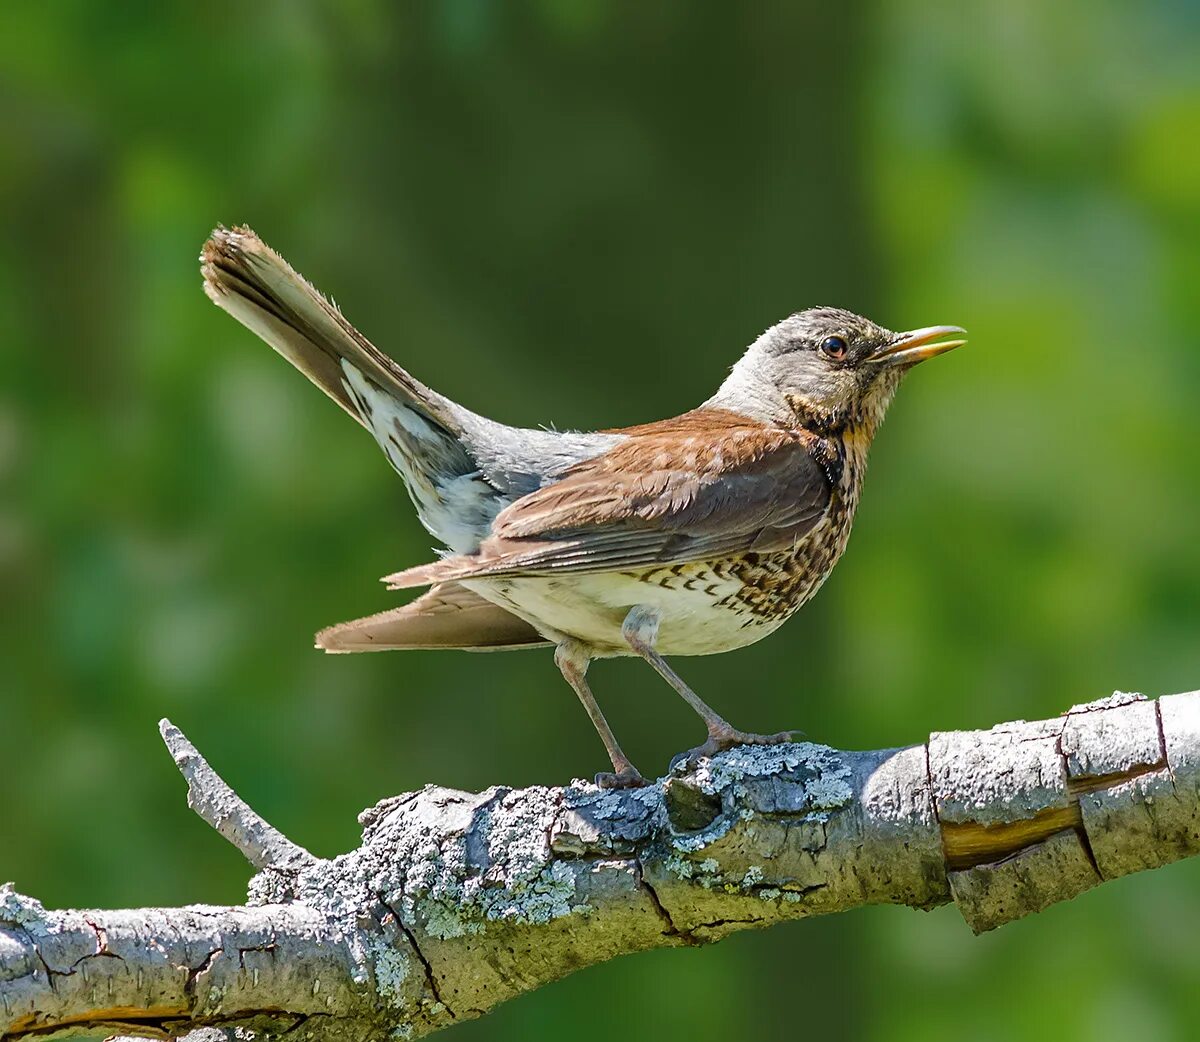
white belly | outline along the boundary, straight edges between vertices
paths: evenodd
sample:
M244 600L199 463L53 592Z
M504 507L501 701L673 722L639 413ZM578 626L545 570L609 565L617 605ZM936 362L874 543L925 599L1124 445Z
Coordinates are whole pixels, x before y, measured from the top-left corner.
M767 619L754 614L735 599L741 583L731 578L718 579L701 563L671 574L664 585L651 577L647 580L633 574L613 573L466 581L462 584L530 622L538 631L552 641L570 637L588 644L599 657L632 654L621 635L621 626L630 609L636 605L658 609L661 615L656 647L663 655L698 655L718 653L750 645L780 626L782 618Z

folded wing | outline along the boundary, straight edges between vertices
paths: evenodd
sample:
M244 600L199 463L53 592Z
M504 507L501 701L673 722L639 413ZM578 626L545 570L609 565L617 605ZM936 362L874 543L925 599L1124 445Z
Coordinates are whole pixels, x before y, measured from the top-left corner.
M750 424L693 431L671 427L669 421L659 430L649 426L606 453L572 467L558 480L515 501L496 517L491 532L475 554L457 556L390 576L386 580L394 589L453 579L616 571L701 560L748 551L768 551L787 548L809 531L828 509L831 493L830 473L819 438L806 431L769 428Z

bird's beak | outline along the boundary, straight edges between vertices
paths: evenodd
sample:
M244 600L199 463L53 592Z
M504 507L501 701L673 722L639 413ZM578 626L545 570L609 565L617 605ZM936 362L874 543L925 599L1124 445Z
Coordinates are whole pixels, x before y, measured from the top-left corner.
M941 338L953 334L965 334L965 330L956 326L943 325L920 328L898 334L895 339L878 350L870 357L870 361L898 365L912 365L962 346L966 343L965 339L942 340Z

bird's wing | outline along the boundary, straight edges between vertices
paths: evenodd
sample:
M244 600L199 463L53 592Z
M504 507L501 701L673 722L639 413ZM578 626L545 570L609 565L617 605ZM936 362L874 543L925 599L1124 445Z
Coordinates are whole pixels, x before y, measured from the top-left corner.
M402 607L326 628L315 636L315 646L331 653L342 653L408 649L459 649L483 651L509 650L546 645L546 640L528 623L458 584L446 583L434 587L416 600Z
M831 483L821 440L807 431L766 428L745 422L742 426L703 430L647 429L597 457L574 466L559 480L517 500L499 514L478 553L449 558L385 578L394 589L450 579L611 571L695 561L747 551L770 551L789 547L812 527L829 506Z

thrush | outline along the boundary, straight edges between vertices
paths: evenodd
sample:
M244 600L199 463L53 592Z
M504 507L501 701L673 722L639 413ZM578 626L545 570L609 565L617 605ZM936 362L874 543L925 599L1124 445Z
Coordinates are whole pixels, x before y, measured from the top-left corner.
M606 747L614 770L596 777L601 786L625 786L645 783L612 732L586 681L587 664L598 657L637 656L649 663L704 720L708 739L691 753L703 756L734 745L785 742L791 733L760 735L739 731L706 704L674 670L665 657L715 654L747 646L770 634L818 591L845 549L862 488L868 450L903 377L914 365L964 344L956 326L931 326L897 334L849 311L824 306L797 312L767 330L750 345L711 399L687 413L649 424L588 433L514 428L480 416L425 386L363 337L335 307L247 228L216 229L200 258L209 298L273 347L371 433L405 483L422 525L447 548L441 559L386 576L389 589L430 588L405 606L327 628L316 635L316 646L332 653L428 648L495 650L554 646L555 663L582 703Z

